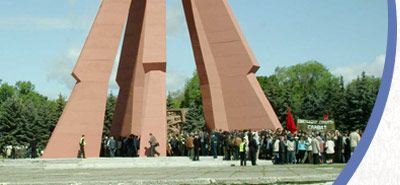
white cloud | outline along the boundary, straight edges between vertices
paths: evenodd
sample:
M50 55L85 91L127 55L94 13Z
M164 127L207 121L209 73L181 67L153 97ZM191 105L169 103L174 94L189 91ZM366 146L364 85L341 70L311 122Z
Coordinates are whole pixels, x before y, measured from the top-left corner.
M180 0L172 0L170 6L167 6L167 11L166 15L167 19L166 21L167 25L167 38L169 39L173 39L179 37L179 36L184 34L187 28L182 4Z
M72 90L76 82L76 81L72 76L71 74L80 54L81 50L77 48L71 48L67 50L66 50L64 54L54 60L47 74L47 79L51 81L55 81L60 84L64 85L70 90ZM109 91L114 93L114 94L118 93L119 87L116 82L115 80L116 78L116 74L118 65L117 65L120 57L120 53L119 51L115 61L112 72L109 82Z
M177 71L173 69L167 69L166 76L166 84L167 92L170 91L175 91L181 89L184 85L186 81L186 80L190 77L183 75L184 73Z
M68 89L72 89L75 85L76 81L71 75L72 72L80 53L80 49L74 48L70 48L61 56L55 59L52 64L47 74L47 79L51 81L55 81L66 86Z
M65 18L47 17L32 16L24 15L19 16L0 17L0 29L15 29L22 30L20 29L27 30L50 30L73 29L85 29L91 25L92 21L85 19L80 18L80 19Z
M337 76L342 75L345 83L348 83L352 81L350 80L356 79L363 71L368 75L372 75L376 77L380 77L382 76L385 60L385 55L383 54L378 56L377 56L375 60L371 63L350 64L346 66L338 67L332 71L332 74L337 75Z

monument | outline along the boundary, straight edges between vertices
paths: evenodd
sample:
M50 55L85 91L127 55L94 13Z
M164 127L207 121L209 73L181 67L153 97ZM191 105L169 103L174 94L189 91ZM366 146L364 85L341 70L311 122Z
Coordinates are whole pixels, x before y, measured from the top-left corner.
M121 38L124 31L123 43L116 81L120 87L116 108L110 132L111 136L127 136L132 133L141 136L140 156L145 156L149 149L149 133L153 134L158 140L160 145L157 149L162 157L166 155L167 122L166 115L166 4L165 0L103 0L97 15L72 74L77 82L71 94L67 104L47 145L43 157L48 158L73 158L77 156L79 149L78 140L85 133L86 143L85 149L87 157L99 157L100 147L105 110L108 83ZM262 129L267 128L272 129L281 128L280 123L257 81L255 74L259 66L226 0L182 0L189 30L198 73L200 82L206 127L210 130L215 128L225 130Z
M183 134L183 129L182 127L186 120L186 114L188 113L188 109L184 108L182 109L171 109L167 111L167 131L168 135L178 135Z

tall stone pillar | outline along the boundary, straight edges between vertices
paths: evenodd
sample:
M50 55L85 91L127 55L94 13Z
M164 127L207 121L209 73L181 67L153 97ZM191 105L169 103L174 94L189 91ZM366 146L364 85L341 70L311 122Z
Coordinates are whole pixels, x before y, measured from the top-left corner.
M183 0L184 9L191 39L201 86L204 113L207 129L213 129L215 128L224 130L260 129L267 128L271 129L282 128L273 109L263 92L256 78L254 73L258 70L259 66L235 18L227 0Z
M132 133L141 136L141 141L140 156L148 155L150 147L149 142L149 133L151 133L158 139L160 146L157 148L162 157L166 155L166 139L167 135L166 106L166 81L165 77L166 65L166 27L165 0L138 0L133 2L128 19L118 72L117 81L120 87L120 91L110 132L111 136L127 136Z
M144 88L145 74L143 64L143 40L144 36L142 33L144 29L144 20L146 4L146 0L136 0L132 2L126 26L125 34L121 52L121 56L118 69L116 80L120 88L118 98L110 131L110 135L115 137L122 136L128 136L131 134L140 135L141 131L142 116L144 107L143 101L144 97Z
M91 30L72 74L77 81L66 106L54 130L45 150L43 158L72 158L77 157L79 149L79 139L84 133L86 142L85 151L87 157L99 157L102 132L103 126L108 84L112 68L114 62L129 9L131 0L103 0L100 9L92 26Z
M142 121L140 151L140 155L143 156L149 151L149 133L151 133L155 136L159 143L158 151L161 156L166 156L167 129L166 110L166 78L165 74L166 70L166 4L165 0L148 0L146 7L143 35L143 65L145 73L144 100L143 98L144 105Z

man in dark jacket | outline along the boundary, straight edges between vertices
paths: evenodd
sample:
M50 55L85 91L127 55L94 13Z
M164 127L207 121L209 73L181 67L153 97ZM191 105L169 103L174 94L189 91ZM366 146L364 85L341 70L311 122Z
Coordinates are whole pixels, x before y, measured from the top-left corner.
M127 156L129 157L133 157L134 142L133 139L134 138L133 134L131 134L126 141L125 146L126 144Z
M231 160L231 137L229 133L225 133L223 151L224 151L224 160Z
M255 138L254 140L255 135L254 134L250 136L253 136L251 137L249 142L250 158L253 166L257 165L256 164L256 156L258 148L257 144Z
M210 146L211 144L211 150L215 159L217 158L217 153L218 139L216 135L212 135L211 141Z
M335 149L335 162L339 163L343 163L343 154L344 146L343 137L339 131L336 131Z
M198 161L199 159L199 157L201 149L201 142L200 140L199 135L196 134L196 135L193 142L194 144L194 154L193 161Z
M30 143L31 154L31 158L36 158L37 156L37 143L36 138L33 138Z

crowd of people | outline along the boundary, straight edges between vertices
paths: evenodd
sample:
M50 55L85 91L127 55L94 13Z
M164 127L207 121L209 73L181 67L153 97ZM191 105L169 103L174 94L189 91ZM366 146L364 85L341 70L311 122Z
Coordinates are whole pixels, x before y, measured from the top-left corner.
M346 163L350 158L361 138L359 130L343 134L338 131L328 131L320 132L300 131L293 133L279 129L274 131L265 129L261 131L254 131L250 130L238 131L237 130L229 132L220 130L214 130L210 132L201 131L192 133L178 134L169 134L167 141L167 156L186 156L195 161L200 160L200 156L212 156L216 158L221 155L223 160L240 160L242 165L246 165L246 161L250 160L252 165L256 165L256 160L272 160L274 164L298 164L311 163L315 164L326 163ZM128 137L104 137L101 146L100 157L139 157L138 153L140 146L140 137L132 134ZM36 141L33 139L29 146L8 146L2 152L3 158L16 158L37 157L42 152L37 152ZM150 132L150 141L149 139L150 152L149 156L160 155L156 149L159 144L154 136ZM80 152L78 157L85 157L84 150L85 143L83 134L79 142L80 148Z
M256 131L247 130L243 131L236 131L226 132L228 131L215 130L211 132L199 132L176 135L169 135L168 140L168 145L167 154L170 156L188 156L193 160L199 160L199 156L223 156L223 160L240 160L240 156L250 161L255 165L255 159L262 159L273 160L274 164L298 164L311 163L315 164L326 163L346 163L354 151L361 138L359 130L349 133L342 134L341 132L337 131L311 132L301 131L293 133L279 129L275 131L268 130Z
M0 152L3 159L7 159L7 158L11 159L24 158L35 158L40 157L38 156L42 154L42 151L38 150L37 146L37 142L35 138L33 138L30 142L28 146L14 146L10 145L3 148L2 149Z
M138 153L140 142L140 138L137 136L132 134L128 137L119 137L115 139L113 136L109 137L105 136L103 139L101 146L101 150L100 155L102 157L138 157Z

